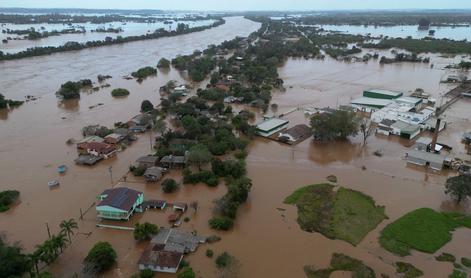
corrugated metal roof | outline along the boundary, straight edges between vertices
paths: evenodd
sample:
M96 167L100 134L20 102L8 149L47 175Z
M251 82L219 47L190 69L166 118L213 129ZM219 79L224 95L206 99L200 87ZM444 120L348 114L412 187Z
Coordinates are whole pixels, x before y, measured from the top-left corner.
M394 102L394 101L387 99L370 98L366 97L361 97L351 101L351 104L362 105L367 106L384 107Z
M403 95L403 93L401 92L388 90L380 89L368 89L370 90L365 90L365 92L377 93L378 94L386 95L398 97Z
M282 119L276 118L272 118L270 119L265 121L257 125L257 129L264 131L268 131L281 126L285 125L289 123L289 121Z

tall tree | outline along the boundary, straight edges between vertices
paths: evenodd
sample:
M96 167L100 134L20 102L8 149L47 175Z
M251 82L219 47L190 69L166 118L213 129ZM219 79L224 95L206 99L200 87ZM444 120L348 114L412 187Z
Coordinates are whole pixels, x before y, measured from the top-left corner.
M60 233L57 235L53 235L51 239L51 240L56 248L56 250L59 249L60 251L60 253L62 253L64 248L65 248L67 240L65 234L66 233Z
M361 133L363 136L363 144L366 145L368 137L372 134L373 134L375 130L375 126L372 123L372 121L365 118L364 117L361 121L359 128L360 128Z
M196 145L190 149L190 152L188 158L188 162L191 164L197 165L199 170L200 172L201 170L201 166L210 162L212 158L212 156L206 146L202 145Z
M355 113L350 111L337 110L332 112L319 114L314 115L311 119L311 125L313 132L314 139L326 142L327 141L331 141L337 139L345 139L349 136L357 135L359 128L358 118L357 118Z
M70 218L69 220L63 220L60 224L61 232L65 233L68 237L69 243L71 242L71 233L72 235L74 234L74 230L78 229L78 225L74 218Z
M446 188L445 193L451 196L451 198L455 200L457 204L459 204L463 201L467 199L469 197L471 197L471 176L463 175L459 176L457 176L448 178L445 185Z

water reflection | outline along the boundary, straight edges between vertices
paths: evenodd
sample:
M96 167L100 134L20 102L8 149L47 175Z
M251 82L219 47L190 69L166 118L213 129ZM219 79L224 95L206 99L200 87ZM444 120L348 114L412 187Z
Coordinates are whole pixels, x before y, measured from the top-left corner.
M345 163L350 162L359 157L364 149L361 144L357 143L353 143L348 140L339 140L334 142L324 143L315 142L310 144L309 151L309 159L321 165L327 165L331 163L339 161Z
M80 109L80 99L71 99L67 100L59 100L57 103L57 107L61 109L66 110L70 112L78 112Z
M9 113L8 109L0 109L0 120L7 120L8 118L8 111Z

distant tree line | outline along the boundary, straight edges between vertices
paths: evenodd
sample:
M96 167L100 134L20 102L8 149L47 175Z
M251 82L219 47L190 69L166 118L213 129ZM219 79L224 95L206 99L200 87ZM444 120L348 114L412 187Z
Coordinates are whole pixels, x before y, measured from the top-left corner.
M182 27L176 29L178 30L168 31L162 28L156 30L152 33L142 35L123 37L118 35L116 38L106 37L105 40L89 41L84 43L74 42L68 42L61 46L34 47L17 53L4 53L0 50L0 61L18 59L29 57L47 55L60 52L63 52L110 45L119 44L135 41L144 40L157 39L163 37L167 37L174 36L196 32L216 27L225 23L225 19L219 18L217 21L210 25L190 28Z

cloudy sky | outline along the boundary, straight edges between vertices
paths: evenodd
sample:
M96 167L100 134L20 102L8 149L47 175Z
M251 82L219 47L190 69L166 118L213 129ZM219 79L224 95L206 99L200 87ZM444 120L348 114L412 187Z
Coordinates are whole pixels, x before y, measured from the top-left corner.
M471 9L471 0L0 0L0 7L17 7L40 8L104 8L127 9L144 9L189 10L294 10L357 9L416 9L420 8L435 9Z

